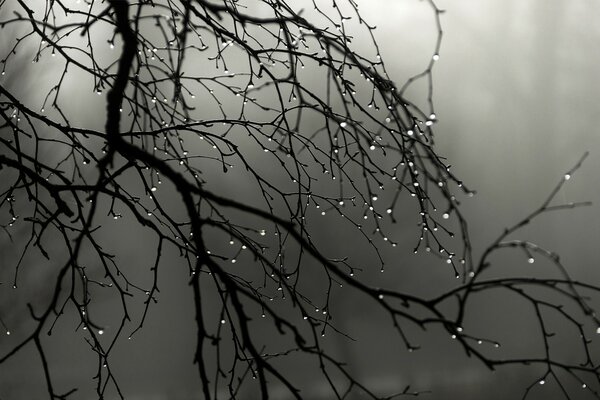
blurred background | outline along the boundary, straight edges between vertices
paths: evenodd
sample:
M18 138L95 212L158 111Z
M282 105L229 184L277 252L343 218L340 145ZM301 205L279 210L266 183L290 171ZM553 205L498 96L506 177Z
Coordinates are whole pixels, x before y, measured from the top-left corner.
M476 255L502 231L540 205L561 178L587 150L591 154L555 200L559 202L593 201L590 207L545 215L515 236L557 251L575 279L600 285L598 245L600 238L600 136L596 125L600 109L600 80L597 75L600 58L600 3L580 0L464 0L436 2L439 8L446 10L442 17L444 36L439 60L434 68L434 104L438 122L435 127L438 152L449 160L455 171L478 195L463 200L462 210L469 222ZM340 292L338 303L345 306L336 313L338 327L348 332L357 342L333 335L325 339L332 350L352 364L352 371L370 386L384 392L400 390L409 385L425 399L520 399L524 388L541 374L537 368L506 368L493 373L465 355L451 339L436 331L408 330L422 349L412 353L406 352L384 316L350 293ZM159 304L153 305L144 329L132 340L118 343L113 363L128 399L191 399L200 397L196 370L191 364L195 347L192 301L179 295L187 280L187 268L173 253L163 272ZM371 0L359 2L364 18L378 27L375 33L390 76L399 83L424 69L435 49L436 30L433 12L425 0ZM482 332L506 331L501 350L511 354L536 349L535 327L518 302L506 302L500 295L483 299L475 308L469 329ZM85 387L74 398L92 398L95 367L86 342L60 339L61 329L66 338L76 325L64 323L53 336L53 373L59 387L70 388L73 381ZM431 274L441 263L426 256L414 256L402 245L402 251L385 252L393 264L384 278L372 278L393 287L427 295L455 283L452 275ZM43 398L45 390L41 371L32 348L0 368L0 399ZM280 366L294 372L307 387L306 399L330 398L319 385L311 385L315 365L295 359ZM118 229L129 237L141 238L129 244L124 261L152 260L152 246L137 229L122 225ZM94 118L94 107L103 107L102 98L91 97L88 102L76 102L78 120L97 128L102 121ZM528 265L525 255L496 259L508 273L527 269L544 273L545 264ZM561 398L555 386L536 386L531 399ZM35 78L22 75L22 95L36 96ZM335 225L322 227L333 251L339 246ZM398 238L415 238L415 229L399 224L394 233ZM120 236L109 235L104 239L107 246L119 246ZM575 341L556 344L567 353L577 346ZM114 301L107 298L99 314L109 314ZM409 93L418 99L426 88L417 84ZM12 250L4 247L0 262L12 259ZM0 348L10 339L0 335ZM355 45L359 48L364 39L356 36ZM581 399L591 398L588 392L581 390ZM36 273L30 270L28 279L36 280ZM394 263L408 268L394 270ZM33 283L42 288L48 281Z

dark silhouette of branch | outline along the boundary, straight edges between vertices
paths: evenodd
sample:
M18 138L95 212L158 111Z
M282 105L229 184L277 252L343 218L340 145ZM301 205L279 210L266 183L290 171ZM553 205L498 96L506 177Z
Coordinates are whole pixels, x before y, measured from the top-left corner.
M424 346L411 328L444 330L465 353L491 369L509 365L541 366L541 375L523 392L526 399L538 384L553 384L567 398L578 398L571 389L573 381L599 399L600 373L587 332L600 326L593 305L600 287L572 279L556 253L514 236L545 213L576 208L588 203L554 204L555 196L581 166L584 156L563 178L538 209L502 233L476 257L459 198L473 195L434 147L433 69L441 51L443 10L429 0L437 36L430 63L399 88L388 74L371 26L362 17L355 0L312 1L310 11L284 1L261 0L256 2L189 0L92 1L0 2L0 26L11 38L0 59L2 74L0 93L0 248L19 247L19 257L1 269L13 275L12 285L0 284L0 295L16 299L32 283L18 271L40 252L47 265L57 266L41 301L27 301L28 314L21 330L8 329L15 321L8 307L0 306L0 322L10 340L0 342L0 368L32 346L36 350L50 399L78 398L79 381L63 393L57 386L44 334L51 335L64 320L76 319L76 330L96 358L95 390L97 398L127 398L114 362L119 343L138 336L159 295L168 251L175 250L186 263L194 309L196 347L191 358L196 365L203 398L271 398L282 387L289 398L311 398L292 372L280 367L280 360L306 356L315 362L330 399L417 397L425 393L407 386L385 394L360 379L344 361L335 357L323 337L331 333L349 341L353 334L339 327L334 318L339 287L346 288L384 312L408 352ZM414 253L423 250L449 266L439 272L457 277L456 284L431 296L374 285L365 277L371 269L384 272L388 260L382 249L404 246L393 238L393 223L409 228L417 224ZM529 309L541 350L538 354L503 355L498 339L469 328L472 305L492 291L523 302ZM152 237L152 259L148 279L141 279L135 268L105 245L106 235L119 235L112 221L124 221ZM529 263L545 258L556 270L557 276L504 276L495 255L508 249L524 252ZM30 56L35 64L53 59L57 77L49 89L38 88L33 101L11 82L27 71L22 60ZM356 256L332 257L323 236L324 224L336 224L341 232L355 235L348 247L360 247L374 265L364 266ZM583 360L562 358L552 340L555 321L572 330ZM119 325L108 330L98 313L99 291L120 303L111 313ZM427 83L426 105L422 108L405 94L412 83L423 80ZM76 110L78 101L90 105L92 115L82 118ZM358 52L353 36L363 35L371 46ZM97 107L83 93L101 97L103 107ZM263 337L262 326L272 329L272 337ZM230 188L228 182L238 182L244 188Z

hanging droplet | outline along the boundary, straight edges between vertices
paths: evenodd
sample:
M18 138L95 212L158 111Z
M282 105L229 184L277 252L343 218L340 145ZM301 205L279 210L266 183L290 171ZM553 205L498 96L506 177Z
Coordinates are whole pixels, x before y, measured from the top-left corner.
M529 264L533 264L535 261L536 260L532 257L530 257L529 259L528 257L528 262Z

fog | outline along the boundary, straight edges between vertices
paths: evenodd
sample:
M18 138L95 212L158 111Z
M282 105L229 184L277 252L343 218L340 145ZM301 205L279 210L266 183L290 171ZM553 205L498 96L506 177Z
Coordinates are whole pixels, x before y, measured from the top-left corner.
M600 80L597 75L600 52L600 3L577 0L464 0L437 2L442 10L443 44L433 72L437 151L449 160L454 172L478 194L462 201L462 209L469 222L476 255L506 227L513 224L540 205L563 176L589 150L589 157L556 198L556 202L592 201L592 206L544 215L515 236L557 251L575 279L600 285L597 250L600 233L600 141L596 122L600 111ZM331 350L352 364L352 371L367 384L382 391L401 390L409 384L424 399L517 399L541 371L535 368L506 368L493 372L466 355L450 338L438 331L407 330L423 348L409 354L391 329L389 320L348 291L338 296L337 325L357 341L333 335L324 339ZM161 270L161 290L158 303L153 305L143 330L131 341L121 340L114 351L115 374L125 377L122 384L128 399L190 399L201 398L196 368L192 364L195 339L191 293L181 294L187 289L188 269L172 250L167 265ZM436 33L432 10L425 1L364 0L359 3L366 20L378 27L375 33L390 76L399 83L422 70L434 53ZM472 330L487 333L506 328L502 351L512 355L535 348L534 329L517 302L504 303L501 294L484 299L473 308ZM391 287L429 294L454 284L454 275L431 274L440 267L440 261L424 255L387 251L385 255L404 268L390 269L384 278L369 278ZM60 387L70 388L74 382L85 387L74 398L93 398L94 357L88 360L89 346L83 341L53 339L53 376ZM0 399L43 398L46 389L34 349L29 349L0 368ZM105 235L105 245L118 247L123 238L137 237L121 255L125 263L150 263L157 244L135 227L120 224L117 235ZM281 366L294 372L306 388L306 398L328 398L323 388L311 385L314 372L309 361L293 360ZM103 108L101 97L72 105L81 108L78 119L97 127L102 123L92 109ZM545 264L528 265L525 257L516 256L496 259L509 272L525 268L544 274ZM329 238L332 255L343 250L344 235L333 225L322 226L322 235ZM532 400L562 398L554 387L539 387L529 396ZM38 292L37 301L43 301L45 280L37 280L34 271L24 271ZM410 241L418 235L413 227L397 226L396 237ZM69 337L77 323L63 323L53 335ZM409 93L424 104L425 87L418 83ZM106 299L98 313L108 315L117 300ZM4 246L0 262L12 260L17 251ZM223 191L241 190L242 181L223 183ZM13 314L15 336L28 330ZM511 330L502 325L510 319L521 322ZM23 86L22 93L35 93L36 87ZM573 344L568 342L560 346L567 355ZM207 318L218 317L218 310L208 311ZM591 394L583 391L578 399L591 398ZM360 47L360 36L354 45Z

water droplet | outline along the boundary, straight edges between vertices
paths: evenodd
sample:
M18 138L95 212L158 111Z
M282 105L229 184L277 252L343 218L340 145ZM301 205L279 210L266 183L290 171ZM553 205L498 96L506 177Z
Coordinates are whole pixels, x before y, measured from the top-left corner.
M565 180L569 180L571 177L571 175L569 174L565 174L564 178Z
M533 264L535 261L536 260L532 257L531 256L528 260L529 265L530 264Z
M104 333L104 331L103 330L99 330L98 333L99 335L103 335Z
M432 56L433 61L435 61L439 60L439 56L440 58L439 53L438 55L437 53Z
M545 384L545 380L540 380L539 383L540 385L544 385Z

